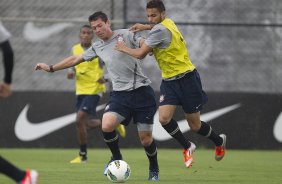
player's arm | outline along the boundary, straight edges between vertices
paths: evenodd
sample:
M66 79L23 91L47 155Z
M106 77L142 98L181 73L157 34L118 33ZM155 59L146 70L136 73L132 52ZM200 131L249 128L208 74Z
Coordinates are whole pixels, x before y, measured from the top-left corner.
M148 24L143 24L137 23L135 24L129 28L129 31L131 31L135 33L136 32L142 31L145 30L151 30L154 25Z
M47 72L53 72L64 69L72 67L79 64L79 63L84 62L82 55L78 55L76 56L72 56L68 57L53 65L49 65L45 63L40 63L36 64L35 69L36 70L43 70Z
M115 47L116 50L123 52L135 58L139 59L143 59L148 53L152 52L153 49L151 47L147 46L144 40L142 41L140 41L140 48L138 48L134 49L126 46L125 42L118 42Z

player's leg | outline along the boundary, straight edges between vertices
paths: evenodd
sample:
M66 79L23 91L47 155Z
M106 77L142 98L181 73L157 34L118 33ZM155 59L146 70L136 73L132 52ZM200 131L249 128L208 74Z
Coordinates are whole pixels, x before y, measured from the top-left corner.
M151 128L152 130L152 126L146 126L146 124L138 124L138 133L140 140L140 141L144 148L146 154L149 161L149 176L148 180L159 180L159 169L157 155L157 147L152 137L152 131L148 130L148 128Z
M216 149L215 156L216 160L221 160L223 157L225 153L225 147L226 137L224 134L220 135L216 134L213 130L209 124L200 120L200 112L202 109L204 104L208 102L208 98L205 92L203 91L200 76L196 70L194 70L194 71L187 74L184 78L180 80L180 85L183 89L181 94L180 95L180 96L182 100L182 106L185 113L185 116L192 131L193 131L201 135L206 137L212 141L213 141L216 147Z
M102 124L102 130L105 143L106 143L110 150L112 154L112 159L115 160L121 160L122 158L122 157L118 143L119 139L119 137L115 130L117 126L118 126L120 121L119 119L123 117L114 112L107 112L103 115Z
M157 155L157 147L153 139L152 135L154 115L157 109L157 107L155 99L155 95L153 89L149 86L144 86L146 87L141 87L134 91L133 98L135 99L134 102L133 107L134 105L134 110L132 114L134 123L138 124L137 125L138 133L140 141L144 148L144 149L149 161L149 175L148 180L159 180L159 169Z
M38 175L37 171L33 170L28 170L24 171L18 168L12 164L2 157L0 155L0 172L4 174L12 179L16 182L20 184L37 184L38 180Z
M69 162L72 163L86 163L87 159L87 130L90 126L92 128L96 127L101 126L101 121L98 119L91 119L92 116L93 118L96 114L96 107L99 101L100 97L99 95L78 95L77 98L77 102L76 107L77 111L76 122L76 127L78 140L80 147L79 156Z
M186 118L191 129L193 131L209 139L214 143L216 147L215 152L215 159L218 161L222 159L224 157L225 153L226 136L223 134L217 134L208 123L201 121L200 120L200 113L198 112L195 113L185 114Z
M104 173L105 176L107 173L108 164L112 161L117 160L122 160L122 155L119 146L119 137L115 130L116 128L124 118L119 114L115 112L105 112L102 119L102 131L105 143L106 143L112 154L112 155L108 163L105 165L103 173Z
M183 151L184 161L186 168L189 168L193 163L193 154L196 148L195 144L189 141L188 140L183 134L179 128L178 124L177 123L174 119L172 119L173 114L176 108L176 106L170 105L163 105L159 107L159 116L160 122L165 130L176 140L177 140L179 144L183 147Z
M178 141L181 146L185 149L188 149L191 145L189 141L187 139L182 133L177 123L172 117L176 108L176 106L174 105L163 105L159 107L159 120L163 127L174 139Z
M11 46L9 41L6 41L2 43L1 42L0 47L3 52L3 60L6 73L5 71L4 83L10 84L12 81L12 72L14 64L14 55L13 50Z
M0 43L0 49L4 52L2 52L4 67L5 68L4 81L2 82L0 82L0 97L7 97L11 95L12 93L11 88L12 78L12 74L14 63L14 57L13 50L11 46L9 41L4 41L6 42Z

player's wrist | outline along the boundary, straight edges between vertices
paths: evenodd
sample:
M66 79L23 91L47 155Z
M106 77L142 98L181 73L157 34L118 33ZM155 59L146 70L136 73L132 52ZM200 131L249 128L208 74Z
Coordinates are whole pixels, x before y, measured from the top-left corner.
M53 65L49 65L49 72L51 73L55 72L54 71Z
M153 25L151 24L146 24L146 28L147 30L151 30L153 27Z

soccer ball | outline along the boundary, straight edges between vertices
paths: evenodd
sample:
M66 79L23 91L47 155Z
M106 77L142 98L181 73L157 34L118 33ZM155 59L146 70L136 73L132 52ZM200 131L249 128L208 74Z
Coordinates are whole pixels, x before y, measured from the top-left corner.
M111 181L117 183L121 183L127 181L129 179L131 172L129 165L124 161L122 160L117 160L113 161L108 164L107 173L107 178Z

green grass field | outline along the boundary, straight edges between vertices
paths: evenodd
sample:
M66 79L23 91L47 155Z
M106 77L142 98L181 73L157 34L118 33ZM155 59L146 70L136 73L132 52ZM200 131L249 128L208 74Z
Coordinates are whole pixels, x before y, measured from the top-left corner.
M225 158L219 162L215 161L213 157L213 150L197 149L194 156L195 160L194 165L189 169L185 169L181 151L174 149L159 149L158 154L160 169L160 181L157 183L172 184L198 184L239 183L252 184L250 183L261 184L282 184L282 151L246 151L228 150ZM78 151L75 149L0 149L0 154L9 160L22 168L34 168L38 170L40 174L40 184L90 184L94 183L103 184L107 184L111 183L102 173L105 164L108 160L110 156L109 151L104 149L89 149L88 154L88 164L69 164L69 160L73 159L76 155ZM122 149L124 159L129 163L132 171L130 178L126 183L133 184L142 184L151 183L154 181L147 181L148 173L148 162L143 149ZM15 183L4 175L0 175L0 184Z

